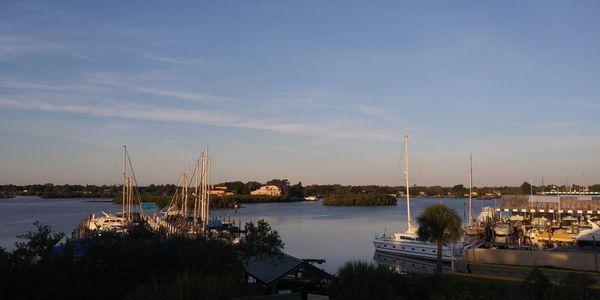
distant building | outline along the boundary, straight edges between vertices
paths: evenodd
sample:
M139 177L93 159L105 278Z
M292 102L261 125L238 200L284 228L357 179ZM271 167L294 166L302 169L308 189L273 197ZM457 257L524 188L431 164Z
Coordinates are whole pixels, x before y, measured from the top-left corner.
M211 195L220 196L226 196L233 195L233 193L231 192L227 192L227 187L223 186L216 186L209 190L209 194Z
M509 212L530 212L553 213L557 213L600 214L600 195L503 195L497 210Z
M251 195L270 196L281 196L281 192L280 188L274 185L265 185L267 186L263 186L256 190L252 191L251 190Z

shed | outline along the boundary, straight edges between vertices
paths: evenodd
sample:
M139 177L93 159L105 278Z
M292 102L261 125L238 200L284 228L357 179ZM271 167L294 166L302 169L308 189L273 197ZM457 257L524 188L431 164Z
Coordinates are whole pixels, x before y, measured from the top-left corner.
M302 259L283 253L280 256L268 257L250 258L245 269L246 275L252 278L262 285L269 293L276 294L280 288L285 288L298 291L307 291L317 289L329 284L333 276L312 264L311 262L325 262L322 260Z

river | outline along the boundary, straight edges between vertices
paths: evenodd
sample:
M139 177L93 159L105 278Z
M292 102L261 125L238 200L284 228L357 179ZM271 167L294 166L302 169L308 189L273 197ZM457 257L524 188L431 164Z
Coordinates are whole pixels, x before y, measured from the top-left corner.
M376 233L402 231L406 229L406 207L404 199L399 199L398 205L392 206L363 207L323 206L320 201L309 202L246 204L235 213L231 210L216 210L212 213L221 216L228 216L243 223L248 221L267 220L275 230L279 232L285 244L285 252L301 258L314 258L325 259L326 263L320 267L334 274L338 267L348 260L355 259L373 261L374 252L372 241ZM19 197L10 199L0 199L0 246L13 250L18 235L33 229L33 222L38 221L51 226L55 230L69 235L82 218L92 213L99 214L103 211L108 213L121 211L121 207L105 199L43 199L35 197ZM463 217L463 207L461 203L466 199L414 198L411 202L411 211L415 220L426 206L437 203L443 203L456 210L459 215ZM473 200L474 218L483 206L494 206L494 201Z

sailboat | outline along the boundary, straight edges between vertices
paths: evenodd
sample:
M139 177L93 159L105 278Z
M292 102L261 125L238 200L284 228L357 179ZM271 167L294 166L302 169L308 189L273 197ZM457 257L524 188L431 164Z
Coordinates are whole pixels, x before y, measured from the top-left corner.
M410 205L410 188L408 164L408 135L404 135L404 168L403 172L406 180L406 194L407 216L407 230L404 232L399 232L388 235L384 233L382 236L376 236L373 242L376 251L380 251L390 253L426 259L437 260L437 244L428 242L423 240L418 237L417 231L412 224ZM460 256L460 248L454 248L450 245L443 245L442 250L442 261L453 261L455 257Z
M110 231L119 233L123 233L127 231L127 227L136 220L132 207L135 203L135 188L134 183L136 182L135 178L129 177L127 175L127 169L131 168L133 175L133 169L128 162L130 159L126 146L124 144L123 149L123 165L122 206L122 212L119 214L109 214L102 212L103 216L97 216L93 214L81 222L86 230L103 232L104 231Z
M474 223L473 214L472 204L473 186L473 172L472 161L472 157L471 153L469 157L470 159L470 175L469 198L468 207L469 211L468 220L468 224L465 228L465 234L468 235L477 235L482 232L483 228L482 228L478 226Z

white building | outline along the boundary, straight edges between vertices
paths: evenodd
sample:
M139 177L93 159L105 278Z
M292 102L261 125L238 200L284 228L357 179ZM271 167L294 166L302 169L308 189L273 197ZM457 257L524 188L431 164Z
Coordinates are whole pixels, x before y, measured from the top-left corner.
M281 196L281 191L279 187L272 185L265 185L267 186L263 186L256 190L252 191L251 190L251 195L273 196Z

